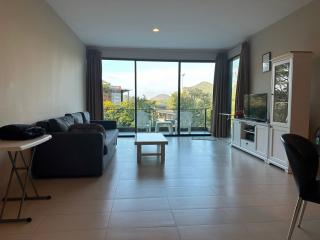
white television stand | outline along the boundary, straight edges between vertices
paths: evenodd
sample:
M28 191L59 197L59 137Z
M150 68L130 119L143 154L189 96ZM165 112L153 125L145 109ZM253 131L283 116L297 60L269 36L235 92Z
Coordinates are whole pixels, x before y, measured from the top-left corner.
M233 119L232 124L232 136L231 140L232 142L232 146L242 150L255 156L263 160L268 164L268 151L269 133L269 129L270 125L268 123L260 122L244 119Z

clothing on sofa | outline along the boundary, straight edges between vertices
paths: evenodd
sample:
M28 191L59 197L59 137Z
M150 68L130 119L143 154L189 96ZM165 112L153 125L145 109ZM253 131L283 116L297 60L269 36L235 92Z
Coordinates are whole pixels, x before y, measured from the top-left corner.
M44 128L32 125L22 124L10 124L12 125L7 125L0 128L0 139L5 140L24 140L33 139L41 136L45 134L45 132L46 132Z

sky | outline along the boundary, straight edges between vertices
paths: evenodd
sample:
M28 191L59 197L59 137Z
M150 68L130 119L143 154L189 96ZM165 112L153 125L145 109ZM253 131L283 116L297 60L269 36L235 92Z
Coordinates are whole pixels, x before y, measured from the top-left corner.
M141 98L144 94L148 98L154 97L160 94L167 94L169 95L178 90L178 62L163 62L141 61L137 61L137 93ZM130 89L130 96L134 96L134 61L116 60L102 60L102 72L103 80L109 82L113 86L120 86L124 89ZM213 83L214 71L214 63L187 63L183 62L181 65L181 87L190 87L195 85L200 82L205 81Z

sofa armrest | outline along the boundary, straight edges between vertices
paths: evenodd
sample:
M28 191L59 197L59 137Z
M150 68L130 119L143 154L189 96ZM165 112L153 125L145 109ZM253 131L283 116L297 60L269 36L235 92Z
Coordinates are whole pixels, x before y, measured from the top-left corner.
M63 177L72 175L73 177L84 176L100 176L103 171L103 158L104 138L102 133L96 133L60 132L58 133L52 133L52 139L38 146L35 153L35 156L32 167L32 173L34 177Z
M91 123L99 124L103 126L105 129L106 130L118 129L117 128L117 123L116 121L106 120L91 120Z

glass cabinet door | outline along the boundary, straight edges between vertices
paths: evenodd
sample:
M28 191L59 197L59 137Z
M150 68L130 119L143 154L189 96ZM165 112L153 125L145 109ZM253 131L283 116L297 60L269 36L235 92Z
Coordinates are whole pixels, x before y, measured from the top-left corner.
M289 78L290 66L290 62L280 64L274 66L274 76L273 97L273 107L272 122L274 122L286 124L288 121L288 113L289 91Z

